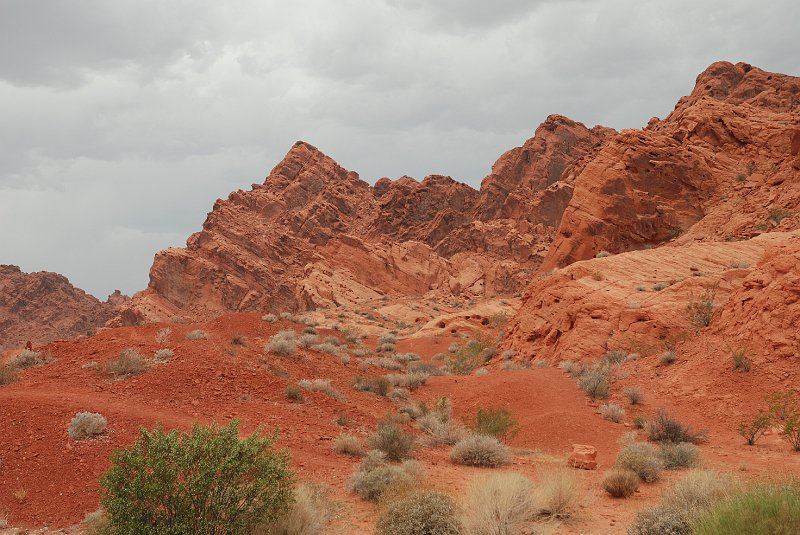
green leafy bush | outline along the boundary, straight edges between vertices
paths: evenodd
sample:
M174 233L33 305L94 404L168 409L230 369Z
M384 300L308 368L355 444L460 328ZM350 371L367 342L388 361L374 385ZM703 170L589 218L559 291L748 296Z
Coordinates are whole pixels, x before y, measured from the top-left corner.
M476 414L474 423L472 426L473 431L478 434L492 436L505 443L519 432L519 426L518 422L508 409L487 409L479 408Z
M746 441L747 445L754 445L757 441L770 426L772 420L769 414L763 413L759 413L750 421L744 421L740 423L738 429L739 433Z
M160 426L151 431L142 428L140 437L129 448L117 450L111 456L111 468L101 477L101 504L108 514L110 525L116 535L138 535L145 532L152 535L214 534L247 535L259 523L272 521L287 509L292 500L293 475L288 468L288 453L271 451L278 435L261 436L260 429L245 439L239 439L239 423L234 419L227 427L194 425L190 433L174 431L167 433Z

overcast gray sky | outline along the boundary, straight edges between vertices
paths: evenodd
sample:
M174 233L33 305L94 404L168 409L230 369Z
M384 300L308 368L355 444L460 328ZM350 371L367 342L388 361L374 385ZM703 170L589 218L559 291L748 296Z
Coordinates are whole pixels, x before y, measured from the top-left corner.
M145 287L154 252L168 246L183 245L189 234L198 230L216 198L261 181L298 138L312 143L370 183L383 176L447 174L476 187L502 152L525 141L548 114L561 113L590 126L641 127L654 115L665 117L680 96L691 91L696 75L714 60L746 61L768 70L800 75L800 2L793 0L758 1L527 0L298 0L292 1L0 0L0 262L20 265L24 271L54 270L102 299L116 287L130 294Z

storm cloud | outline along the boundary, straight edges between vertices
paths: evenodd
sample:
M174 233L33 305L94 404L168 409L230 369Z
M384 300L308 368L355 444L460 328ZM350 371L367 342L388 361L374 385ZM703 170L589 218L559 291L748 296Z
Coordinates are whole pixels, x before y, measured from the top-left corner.
M182 245L189 234L198 230L216 198L260 181L298 138L312 143L370 183L383 176L446 174L477 187L500 153L525 141L548 114L560 113L591 126L642 127L652 115L665 116L707 65L716 60L745 61L771 71L800 75L799 3L795 2L588 0L545 1L301 0L295 2L247 1L0 0L0 262L20 265L25 271L48 270L63 273L76 285L102 297L117 287L130 294L145 287L154 252L165 247Z

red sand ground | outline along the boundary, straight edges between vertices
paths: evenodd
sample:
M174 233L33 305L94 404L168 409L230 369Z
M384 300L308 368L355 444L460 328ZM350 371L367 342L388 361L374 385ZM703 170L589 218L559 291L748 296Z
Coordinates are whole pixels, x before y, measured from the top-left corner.
M296 357L267 356L261 351L268 337L282 329L302 330L297 324L282 321L271 325L254 314L233 314L199 325L155 325L110 329L90 338L52 343L44 348L56 361L21 372L20 382L0 389L0 511L15 527L72 526L98 507L97 482L113 449L133 442L140 426L190 427L193 422L241 420L246 433L261 425L267 430L281 429L280 446L292 450L292 465L301 479L320 481L333 486L344 505L334 531L342 533L371 533L375 509L344 490L356 461L331 452L333 438L345 430L336 424L337 415L349 419L347 431L366 438L380 418L397 411L400 405L374 395L353 390L348 384L354 375L362 373L355 358L346 366L333 356L300 349ZM431 401L442 395L451 397L458 417L470 418L478 407L506 407L520 420L520 432L511 442L517 453L512 468L536 478L538 468L562 464L573 443L585 443L598 447L599 471L579 471L585 490L576 518L554 530L565 533L622 533L638 509L656 502L666 483L645 486L629 501L606 498L599 485L604 470L614 462L620 436L631 429L630 425L607 422L566 373L553 367L516 371L492 370L486 376L432 377L413 397ZM755 476L776 472L800 474L800 455L790 453L786 444L773 434L753 449L744 445L727 419L709 419L705 404L681 405L681 388L691 388L693 374L680 374L682 385L670 383L653 364L644 359L626 363L612 399L620 403L622 385L640 385L646 398L641 410L650 416L660 405L669 407L682 419L708 431L711 440L701 450L708 466ZM167 363L153 365L144 375L116 381L100 371L80 367L93 361L101 366L129 346L149 357L162 346L174 349L175 357ZM447 459L447 448L418 448L416 456L424 464L429 480L461 494L473 476L486 470L453 466ZM109 421L110 433L97 441L73 442L65 430L77 411L100 411ZM306 393L305 403L290 403L285 396L286 386L304 378L328 378L348 398L341 403L319 393ZM445 351L455 336L403 339L397 350L414 351L427 357ZM185 333L199 328L211 335L208 340L185 341ZM173 329L165 344L156 343L156 332L165 327ZM231 340L236 335L247 336L247 347L233 345ZM318 328L321 337L339 333ZM717 398L710 398L706 405L716 409ZM289 379L277 375L288 371ZM381 373L372 367L369 375Z

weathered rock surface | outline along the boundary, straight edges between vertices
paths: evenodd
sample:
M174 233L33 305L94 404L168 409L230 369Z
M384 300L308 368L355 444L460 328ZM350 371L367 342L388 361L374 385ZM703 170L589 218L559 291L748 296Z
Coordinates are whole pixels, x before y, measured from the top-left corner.
M25 273L14 265L0 265L0 347L21 347L28 341L39 344L58 339L70 339L82 335L93 334L116 314L118 307L127 301L127 297L115 291L105 303L71 285L67 278L59 274L47 272Z

